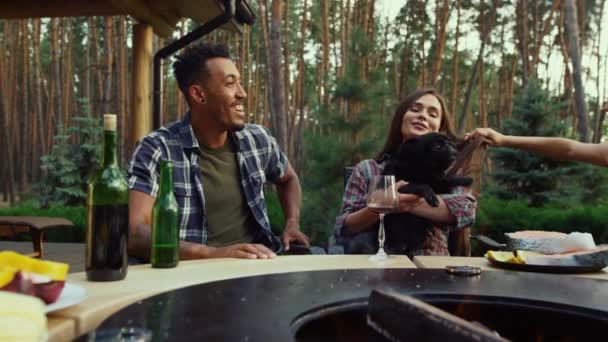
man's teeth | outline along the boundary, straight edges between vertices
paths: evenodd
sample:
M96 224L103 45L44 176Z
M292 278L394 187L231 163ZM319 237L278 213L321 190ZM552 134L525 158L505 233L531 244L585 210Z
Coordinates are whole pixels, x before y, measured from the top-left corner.
M237 105L236 108L236 110L241 111L245 110L244 109L243 105Z

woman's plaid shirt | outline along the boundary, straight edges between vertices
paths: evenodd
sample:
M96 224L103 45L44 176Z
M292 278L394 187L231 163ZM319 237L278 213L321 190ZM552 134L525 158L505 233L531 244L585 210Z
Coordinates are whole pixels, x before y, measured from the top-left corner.
M179 207L180 239L197 243L206 244L208 236L208 224L205 212L205 196L202 183L199 163L201 156L199 145L192 128L189 113L186 113L183 119L161 128L149 134L138 143L128 168L129 188L156 197L159 187L161 160L171 160L173 164L174 192ZM260 125L246 125L243 129L230 134L230 138L234 140L237 147L237 160L239 167L242 187L245 198L260 229L260 234L256 238L274 245L277 241L271 230L265 202L263 186L266 181L273 182L283 176L288 164L287 158L280 150L276 140Z
M439 195L445 202L449 210L456 218L456 224L452 226L433 227L429 233L422 249L414 254L427 255L449 255L448 248L447 232L452 229L461 229L472 225L475 219L476 201L468 189L463 187L455 187L452 193ZM366 198L370 180L375 175L381 175L387 162L383 161L379 162L373 159L369 159L361 161L355 168L346 185L342 203L342 207L336 221L334 232L336 239L339 242L349 238L349 236L343 232L345 219L347 215L360 209L366 207Z

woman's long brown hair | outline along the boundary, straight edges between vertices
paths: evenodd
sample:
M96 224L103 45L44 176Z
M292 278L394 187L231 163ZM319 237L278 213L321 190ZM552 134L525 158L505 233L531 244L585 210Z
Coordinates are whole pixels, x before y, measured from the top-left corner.
M473 140L463 141L459 141L457 144L459 152L456 159L446 172L447 177L458 174L463 175L469 175L476 178L481 171L481 164L485 157L485 149L486 145L483 144L483 137L477 135ZM478 156L474 156L476 152L480 152Z

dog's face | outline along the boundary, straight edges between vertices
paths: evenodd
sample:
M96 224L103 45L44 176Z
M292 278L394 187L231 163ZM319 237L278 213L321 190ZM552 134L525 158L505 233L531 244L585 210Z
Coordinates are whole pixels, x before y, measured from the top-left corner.
M429 133L418 137L407 140L401 144L397 153L396 158L400 160L415 164L424 165L424 169L430 171L444 171L455 161L458 152L454 141L444 134L438 133Z

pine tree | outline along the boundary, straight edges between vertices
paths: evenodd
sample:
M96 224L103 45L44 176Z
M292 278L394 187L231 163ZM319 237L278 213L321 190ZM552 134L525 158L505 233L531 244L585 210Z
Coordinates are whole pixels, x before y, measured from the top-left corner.
M57 135L53 138L54 144L49 154L41 158L44 175L36 187L36 199L43 208L55 205L85 205L87 183L96 170L101 161L101 138L102 134L101 125L98 119L89 117L75 117L71 127L59 126Z
M527 199L529 206L540 207L551 201L559 201L563 199L581 198L581 189L577 190L572 181L590 169L582 165L547 158L540 155L516 149L504 148L497 148L493 154L493 159L499 170L490 175L498 185L490 192L502 199ZM535 80L529 80L528 85L514 99L513 115L504 123L504 133L508 135L529 136L565 136L566 126L558 120L558 113L563 105L551 98L547 91L541 88L541 83Z

